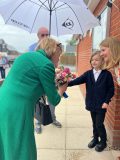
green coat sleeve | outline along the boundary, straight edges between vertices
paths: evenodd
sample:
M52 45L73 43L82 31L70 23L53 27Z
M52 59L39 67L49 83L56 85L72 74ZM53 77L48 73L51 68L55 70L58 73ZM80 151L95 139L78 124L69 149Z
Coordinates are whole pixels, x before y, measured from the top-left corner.
M46 95L48 99L48 100L51 104L55 106L60 102L61 98L59 94L58 93L55 83L55 69L53 64L52 63L48 63L46 64L42 67L40 72L39 75L40 80L43 87Z

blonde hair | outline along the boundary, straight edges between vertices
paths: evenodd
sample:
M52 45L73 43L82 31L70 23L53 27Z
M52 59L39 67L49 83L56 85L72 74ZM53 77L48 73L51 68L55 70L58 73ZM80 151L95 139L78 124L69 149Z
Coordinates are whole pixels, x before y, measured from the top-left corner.
M100 69L103 69L104 62L102 57L100 55L101 52L98 50L96 51L91 55L90 60L90 65L93 58L95 55L99 55L101 60L101 64Z
M109 37L105 39L100 43L100 46L106 47L110 49L110 54L109 61L107 62L105 62L105 68L109 69L113 67L114 67L119 64L120 60L120 41L114 38L110 37Z
M59 43L53 39L49 37L47 37L43 39L39 42L37 47L36 50L43 49L46 53L49 58L51 58L53 55L58 53L59 52L63 53L62 52L62 48L58 45L61 43Z

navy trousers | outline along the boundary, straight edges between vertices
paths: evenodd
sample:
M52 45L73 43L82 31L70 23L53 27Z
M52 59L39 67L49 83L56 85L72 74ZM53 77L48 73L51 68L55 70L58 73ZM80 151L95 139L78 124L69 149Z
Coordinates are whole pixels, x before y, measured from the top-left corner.
M90 111L93 125L93 136L96 140L97 139L100 137L101 144L102 143L106 143L107 138L106 131L104 124L104 121L106 112L91 112Z

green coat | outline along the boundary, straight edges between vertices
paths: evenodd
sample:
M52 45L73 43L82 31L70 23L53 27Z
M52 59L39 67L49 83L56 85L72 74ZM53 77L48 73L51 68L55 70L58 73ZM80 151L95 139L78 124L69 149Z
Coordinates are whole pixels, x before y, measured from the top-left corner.
M35 141L34 134L34 122L33 124L34 116L34 109L36 102L43 94L47 95L49 102L55 106L59 103L61 99L59 95L55 86L55 80L54 82L55 74L55 69L53 63L46 57L46 53L42 50L37 51L39 52L30 53L26 53L18 57L15 61L11 69L0 90L0 160L36 160L37 158Z

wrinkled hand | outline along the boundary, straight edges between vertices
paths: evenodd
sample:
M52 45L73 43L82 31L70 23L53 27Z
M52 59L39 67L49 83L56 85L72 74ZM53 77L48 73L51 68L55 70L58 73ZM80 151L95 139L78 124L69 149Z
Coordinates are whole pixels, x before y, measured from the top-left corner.
M68 83L63 84L65 85L59 86L58 91L61 97L63 94L67 89Z
M103 109L107 109L108 108L108 104L107 103L103 103L102 108Z

